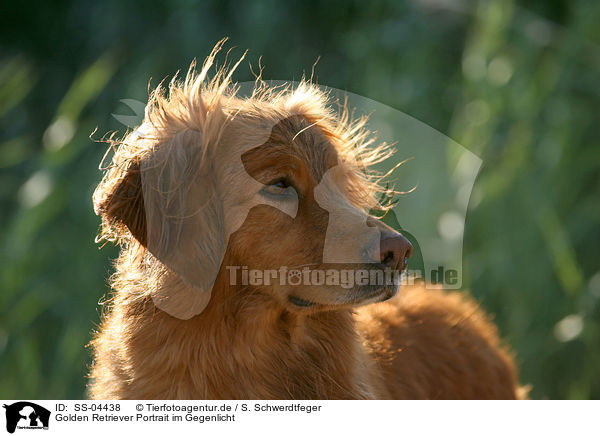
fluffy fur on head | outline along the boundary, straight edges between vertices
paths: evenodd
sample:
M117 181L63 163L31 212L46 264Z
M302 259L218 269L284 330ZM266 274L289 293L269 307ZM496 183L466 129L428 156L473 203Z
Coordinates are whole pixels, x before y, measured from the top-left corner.
M270 87L258 77L251 97L237 98L237 85L231 83L231 76L243 57L229 70L223 67L209 80L208 73L224 41L220 41L197 74L193 63L183 81L174 78L165 89L161 84L150 95L142 125L121 140L109 139L114 156L94 194L95 212L103 218L99 240L116 241L134 251L136 247L145 252L148 283L145 288L161 308L174 315L187 318L201 312L210 299L210 293L223 259L230 235L242 224L252 204L243 210L231 203L224 212L225 202L234 203L233 196L222 195L227 188L217 186L219 181L244 187L245 169L238 165L238 156L268 140L275 133L271 130L283 120L295 118L301 124L289 140L294 143L302 133L317 131L335 150L338 169L343 172L345 197L355 206L363 211L375 208L386 209L375 198L383 190L377 182L381 176L370 170L370 166L389 157L393 151L385 144L374 146L374 137L366 128L366 116L352 121L347 103L341 104L338 111L333 111L326 92L304 79L296 86ZM173 298L172 290L165 291L163 284L167 272L177 272L178 298ZM306 154L311 149L300 146L295 151ZM222 170L216 168L220 162Z
M399 269L403 259L410 256L410 244L399 234L368 215L368 210L378 207L379 178L369 167L391 155L386 145L376 146L363 118L353 121L346 103L333 111L327 94L305 79L295 86L270 87L258 78L253 93L241 99L230 77L241 60L230 69L220 68L212 79L207 75L221 46L219 42L198 73L193 64L184 80L173 79L167 87L160 86L151 93L142 125L121 140L110 140L114 156L94 194L95 211L103 218L99 240L113 240L123 245L112 282L114 294L93 343L94 357L90 387L91 398L156 399L222 399L513 398L518 394L514 364L498 339L495 328L476 306L456 295L412 289L401 297L362 308L358 307L392 298L398 286L355 286L348 290L332 284L289 286L274 283L248 284L232 282L229 268L243 266L262 271L300 265L317 271L333 264L343 268Z
M125 203L130 204L134 192L141 193L135 184L140 170L140 162L155 151L157 144L167 143L163 158L169 156L173 150L168 144L170 139L189 131L201 133L196 140L199 153L197 165L205 162L221 144L219 140L228 124L241 112L245 119L262 118L264 124L275 124L286 116L300 114L319 127L336 145L342 161L352 170L351 176L356 186L353 192L355 202L365 208L386 208L376 201L376 194L383 191L378 182L383 176L370 170L370 166L385 160L393 154L393 149L384 143L374 146L376 137L366 128L368 117L351 118L351 112L346 102L338 103L340 109L336 112L330 103L328 94L312 83L304 79L295 86L271 87L259 77L256 81L254 90L250 98L236 98L238 87L230 81L232 74L245 57L243 55L231 69L222 66L210 80L208 74L225 40L218 43L203 64L201 71L197 73L195 61L191 66L184 80L180 81L176 75L166 87L161 84L151 92L146 108L144 122L139 128L119 140L112 136L107 140L114 153L111 164L107 167L102 181L95 190L93 198L95 210L103 219L98 241L113 241L128 244L132 237L139 237L144 245L145 226L142 207L131 208L126 212L135 213L122 220L117 218L113 212ZM143 206L143 198L134 197L137 206ZM174 189L169 195L178 195Z

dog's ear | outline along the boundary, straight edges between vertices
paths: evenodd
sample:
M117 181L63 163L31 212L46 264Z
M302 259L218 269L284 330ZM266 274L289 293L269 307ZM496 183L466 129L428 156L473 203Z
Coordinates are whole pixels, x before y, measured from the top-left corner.
M177 134L166 143L161 144L141 162L141 184L143 195L146 220L147 247L152 254L180 276L191 287L205 291L210 291L218 273L224 253L224 233L222 205L216 189L217 181L210 152L200 146L202 142L201 133L194 130L186 130Z
M122 177L105 192L97 188L94 198L95 213L103 218L104 232L119 235L125 234L125 227L141 245L147 246L147 234L146 217L142 187L139 160L132 160L129 164Z
M160 283L156 284L160 298L153 298L157 306L173 316L185 319L201 312L207 304L224 255L224 238L222 206L217 193L215 176L210 155L202 145L202 132L186 129L166 138L155 139L153 144L145 150L137 160L131 161L126 169L122 170L117 182L104 191L102 195L95 194L95 211L102 215L105 222L118 231L126 227L133 237L170 270L176 273L180 282L176 298L160 289Z

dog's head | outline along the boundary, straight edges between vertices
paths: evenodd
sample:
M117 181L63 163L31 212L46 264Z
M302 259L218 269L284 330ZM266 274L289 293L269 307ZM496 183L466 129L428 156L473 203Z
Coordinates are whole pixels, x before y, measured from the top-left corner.
M171 82L168 98L159 88L151 95L143 125L119 143L112 165L94 194L95 209L103 218L103 235L146 248L154 264L161 265L146 270L151 279L154 300L160 308L177 317L188 318L202 311L208 303L216 280L242 292L250 290L271 297L291 311L310 311L345 307L388 299L396 293L398 275L412 251L410 244L403 236L368 215L367 210L378 205L375 199L377 186L367 173L367 166L386 154L381 148L370 148L363 121L351 123L346 112L336 115L326 107L327 97L315 86L303 82L295 89L273 90L263 86L247 99L236 98L227 79L204 80L212 59L212 54L199 75L190 72L183 84Z

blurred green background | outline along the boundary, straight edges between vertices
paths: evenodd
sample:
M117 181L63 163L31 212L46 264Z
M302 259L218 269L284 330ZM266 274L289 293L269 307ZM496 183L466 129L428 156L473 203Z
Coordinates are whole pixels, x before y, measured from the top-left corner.
M101 176L97 168L106 146L87 138L98 127L97 139L108 131L125 129L110 113L131 114L119 100L127 98L145 101L150 77L154 85L180 68L185 70L193 58L203 59L218 39L228 35L236 56L246 49L256 72L260 55L264 79L298 80L321 57L315 72L320 84L351 91L414 116L476 153L484 162L471 197L465 237L465 285L495 317L503 336L516 349L523 382L533 385L532 398L600 398L600 1L488 1L477 3L455 0L291 2L257 1L180 1L142 2L51 1L2 2L0 16L0 398L83 398L90 351L85 347L99 319L99 302L105 294L116 247L99 248L93 241L100 222L92 210L91 195ZM253 79L246 62L234 76L238 82Z

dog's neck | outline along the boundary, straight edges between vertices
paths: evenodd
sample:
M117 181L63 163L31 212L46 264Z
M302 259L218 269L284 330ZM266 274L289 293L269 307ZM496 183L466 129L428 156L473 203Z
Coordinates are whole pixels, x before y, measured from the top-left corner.
M255 289L236 287L221 287L215 294L205 314L200 315L198 320L213 327L207 333L205 340L212 342L213 346L223 346L220 356L206 356L204 366L221 366L224 360L235 370L230 375L238 384L231 396L243 385L247 391L245 396L251 398L352 398L366 396L361 392L356 392L356 386L361 384L357 377L361 372L358 367L363 364L362 348L355 333L352 315L348 310L316 313L309 315L293 313L285 309L271 297Z
M150 398L257 399L372 398L376 395L367 386L373 386L374 381L360 378L374 371L365 370L372 363L367 356L355 331L352 313L348 310L320 312L307 315L292 313L286 310L271 297L258 290L231 286L224 280L217 278L210 303L202 313L188 320L177 319L158 309L150 298L141 299L137 296L118 295L131 310L119 315L131 317L135 313L136 322L120 323L131 327L117 339L126 342L128 358L124 366L135 369L127 376L131 381L128 386L138 396L143 392ZM119 395L127 397L127 391Z

